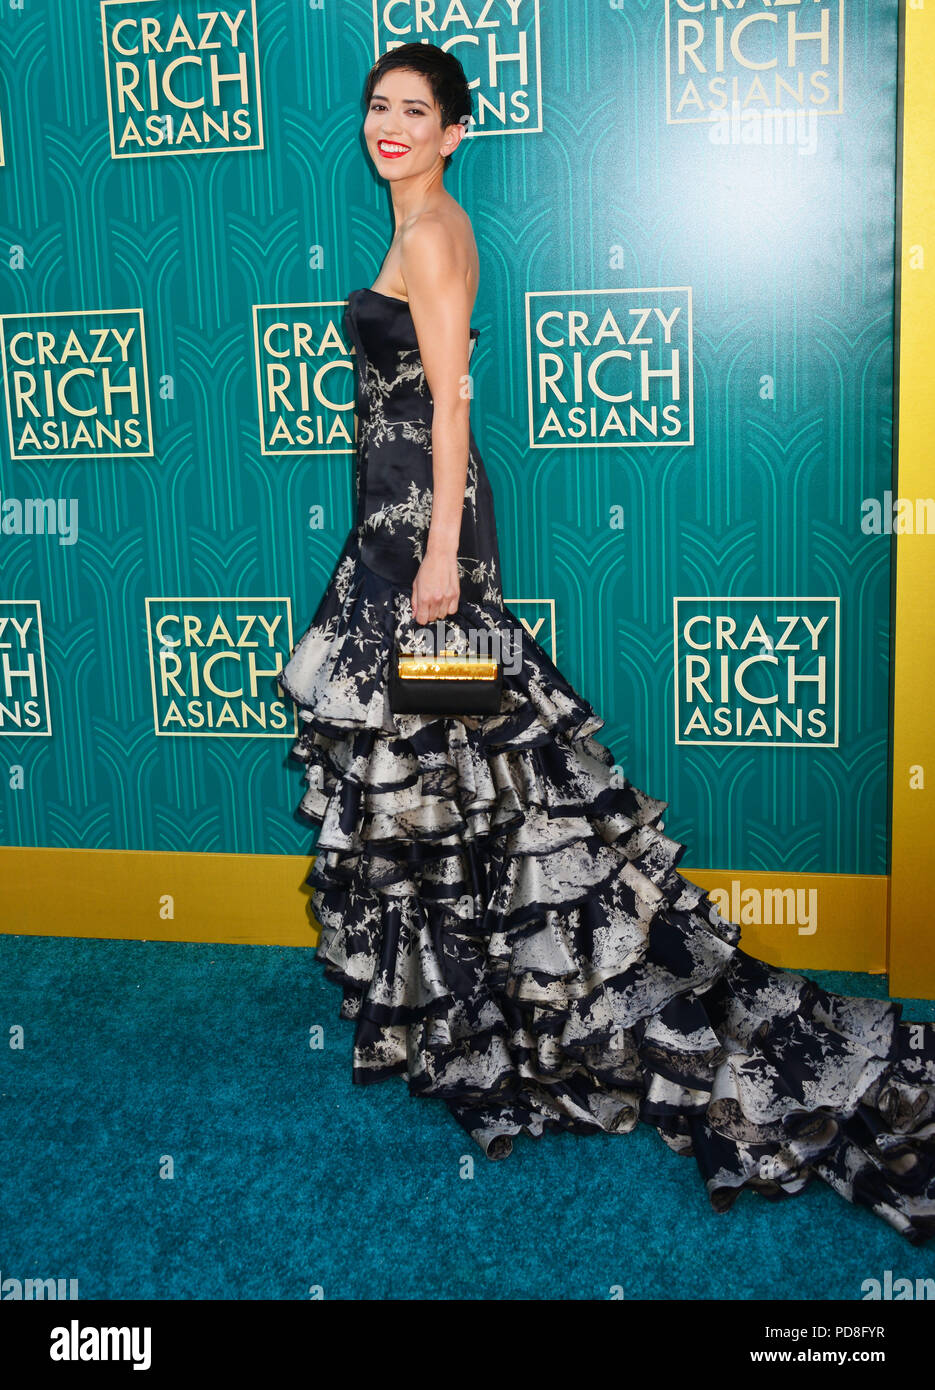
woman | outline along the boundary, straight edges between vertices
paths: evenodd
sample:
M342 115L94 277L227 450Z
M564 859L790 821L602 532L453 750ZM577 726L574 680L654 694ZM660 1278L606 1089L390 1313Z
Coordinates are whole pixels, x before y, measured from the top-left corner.
M375 167L391 188L396 230L375 285L351 292L345 323L357 355L357 514L320 605L282 674L281 687L298 705L303 730L292 751L308 765L301 810L322 826L309 882L321 934L316 956L344 994L339 1016L356 1020L352 1075L358 1084L404 1075L412 1095L441 1099L490 1158L507 1157L517 1134L628 1132L642 1118L679 1154L695 1156L715 1210L726 1210L744 1186L775 1199L793 1196L817 1175L852 1202L867 1206L916 1244L935 1232L935 1026L903 1023L898 1003L833 996L802 975L767 965L738 949L740 933L676 868L686 847L663 834L663 803L622 779L609 750L592 737L604 723L503 604L491 489L471 430L469 358L479 332L469 326L478 282L478 257L468 217L443 187L443 173L464 136L472 101L459 61L432 45L410 44L382 56L367 76L364 134ZM505 677L499 715L449 718L391 712L386 670L392 645L424 647L422 626L440 619L449 648L464 651L473 633L518 640L522 664Z

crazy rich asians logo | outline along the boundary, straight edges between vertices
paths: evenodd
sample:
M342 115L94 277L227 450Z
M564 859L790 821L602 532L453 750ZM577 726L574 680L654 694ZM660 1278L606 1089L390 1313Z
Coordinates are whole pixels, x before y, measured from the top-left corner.
M263 148L263 139L255 0L227 8L201 4L196 0L102 0L101 9L111 150L114 159Z
M0 600L0 735L21 736L47 736L51 734L47 680L40 603L36 600Z
M254 305L254 338L261 452L265 454L353 453L355 448L353 345L345 339L342 323L346 300L317 303Z
M833 114L843 113L844 0L666 0L667 120L670 124L710 121L738 105L742 112L745 108Z
M375 57L407 43L426 40L455 54L463 66L474 97L475 117L468 128L473 139L488 135L541 133L542 128L539 0L431 0L373 0Z
M142 309L82 310L0 315L0 356L3 366L11 458L17 461L153 457L153 445L146 348Z
M834 597L752 598L683 597L674 599L675 742L685 744L716 745L838 747L839 734L840 600Z
M526 293L527 368L529 403L529 444L531 448L637 447L655 445L689 445L693 443L692 296L689 287L660 287L579 291L536 291Z
M292 648L291 606L287 598L152 598L146 600L155 727L156 735L195 735L237 737L294 737L297 732L294 708L285 706L275 683Z

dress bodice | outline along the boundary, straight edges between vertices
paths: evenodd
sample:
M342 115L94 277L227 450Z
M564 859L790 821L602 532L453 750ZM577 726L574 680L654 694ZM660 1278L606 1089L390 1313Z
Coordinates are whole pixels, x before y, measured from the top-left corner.
M367 288L350 291L345 319L347 329L358 357L359 374L357 404L359 424L372 416L378 429L380 421L397 422L409 419L431 420L432 398L423 370L417 335L408 302ZM480 331L472 327L470 331L469 361Z
M376 573L403 585L411 584L422 560L432 513L433 485L432 437L433 401L424 372L416 330L407 301L366 288L350 291L344 320L346 334L356 353L357 487L356 523L363 562ZM499 564L490 485L471 429L459 559L464 592L491 600L499 593ZM470 328L469 361L481 330Z

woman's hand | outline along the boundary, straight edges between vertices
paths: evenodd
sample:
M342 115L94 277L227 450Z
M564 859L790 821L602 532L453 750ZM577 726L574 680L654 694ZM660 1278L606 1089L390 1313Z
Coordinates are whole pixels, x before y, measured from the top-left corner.
M426 625L455 612L459 604L460 582L457 561L457 552L448 550L440 551L427 548L413 584L412 595L412 607L415 620L419 625Z

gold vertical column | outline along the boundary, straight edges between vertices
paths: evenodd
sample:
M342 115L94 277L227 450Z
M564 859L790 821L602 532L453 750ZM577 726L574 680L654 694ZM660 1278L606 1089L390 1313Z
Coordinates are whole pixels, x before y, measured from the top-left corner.
M918 529L926 498L935 499L935 385L932 366L935 347L935 14L934 0L906 0L902 164L902 227L899 353L900 357L898 455L894 495L911 503L914 530L896 536L896 574L893 700L891 867L888 950L889 987L893 995L935 998L935 905L931 891L935 858L935 535Z

